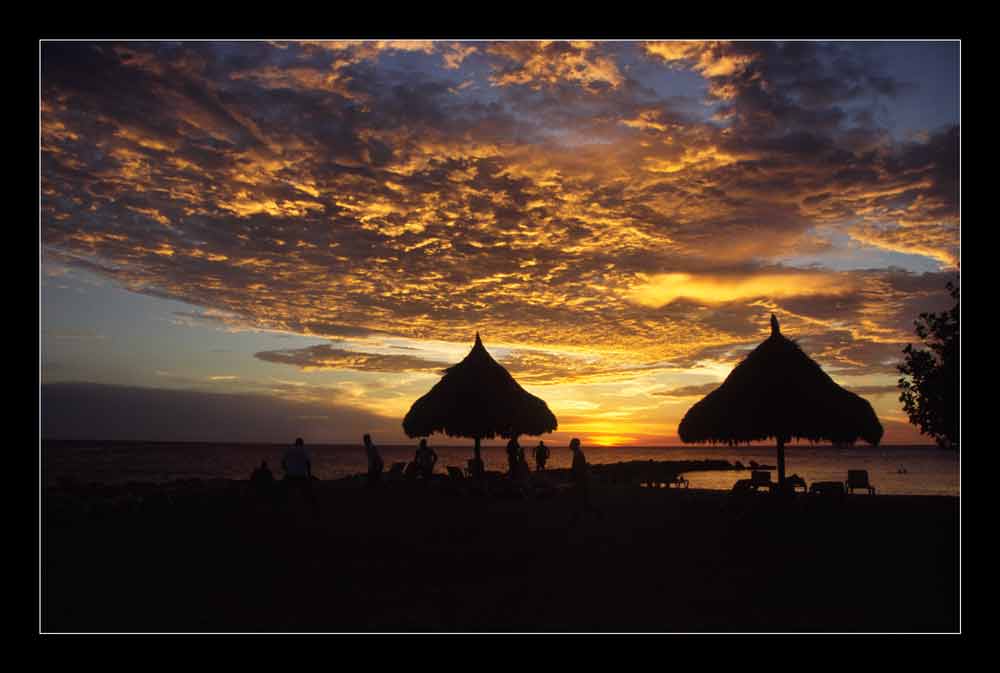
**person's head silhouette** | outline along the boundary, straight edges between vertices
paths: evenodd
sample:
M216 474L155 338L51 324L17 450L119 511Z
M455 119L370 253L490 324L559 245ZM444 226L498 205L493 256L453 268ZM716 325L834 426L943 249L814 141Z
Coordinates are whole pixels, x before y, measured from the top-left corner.
M577 438L573 438L570 443L569 448L575 452L580 450L581 444L580 440Z
M427 447L427 440L425 439L421 439L419 444L419 448L422 449L426 449Z
M365 446L367 447L371 447L372 443L372 442L370 434L365 434L363 437L363 441Z
M300 437L295 439L295 445L296 447L300 447L304 446L304 442L302 438Z

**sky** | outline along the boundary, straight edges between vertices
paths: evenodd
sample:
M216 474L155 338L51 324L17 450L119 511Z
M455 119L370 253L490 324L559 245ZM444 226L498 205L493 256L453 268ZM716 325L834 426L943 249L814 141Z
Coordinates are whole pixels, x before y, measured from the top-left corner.
M409 406L470 350L478 331L489 352L530 392L545 399L560 425L549 441L613 445L677 445L677 426L684 413L770 333L770 314L838 383L870 400L886 431L883 443L929 443L906 419L898 400L897 369L919 313L951 308L946 283L959 275L959 42L566 41L251 41L127 42L43 41L40 45L40 390L42 437L163 440L356 442L368 431L382 444L407 441L400 424Z

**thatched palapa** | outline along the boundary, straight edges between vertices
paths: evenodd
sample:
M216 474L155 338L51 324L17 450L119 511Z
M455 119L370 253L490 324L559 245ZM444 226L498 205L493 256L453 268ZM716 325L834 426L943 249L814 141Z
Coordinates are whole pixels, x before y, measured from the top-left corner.
M477 333L473 348L462 361L448 368L439 382L426 394L414 402L403 421L403 428L408 437L422 437L441 432L451 437L463 437L475 440L475 459L480 460L480 440L498 437L508 438L520 435L538 435L556 430L557 420L543 400L525 391L514 379L507 370L490 356Z
M722 385L691 407L680 423L678 433L682 441L736 444L775 439L777 443L779 482L783 482L785 474L784 445L793 438L851 444L861 439L876 446L883 436L883 429L870 403L836 384L798 345L781 334L776 316L771 315L772 334L734 368Z

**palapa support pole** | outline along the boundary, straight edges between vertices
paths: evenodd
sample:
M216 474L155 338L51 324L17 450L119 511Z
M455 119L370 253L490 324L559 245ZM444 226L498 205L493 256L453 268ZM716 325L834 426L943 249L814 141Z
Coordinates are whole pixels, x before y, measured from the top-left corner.
M484 466L481 459L480 437L474 437L474 465L476 469L476 473L472 476L476 478L480 478L483 476Z
M784 446L785 442L784 438L780 437L777 440L777 446L778 478L779 488L783 488L785 480L785 457Z

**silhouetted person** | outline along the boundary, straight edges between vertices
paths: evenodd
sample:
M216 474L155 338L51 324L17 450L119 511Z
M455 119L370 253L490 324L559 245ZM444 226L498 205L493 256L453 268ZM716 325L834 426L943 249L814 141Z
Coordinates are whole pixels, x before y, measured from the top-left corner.
M550 455L549 449L542 440L534 450L534 455L536 463L536 471L545 471L546 463Z
M579 438L572 438L569 447L573 454L571 474L575 492L580 508L573 516L574 521L583 513L591 512L600 513L598 509L593 506L590 499L590 473L586 458L581 449L581 444Z
M252 489L259 495L265 496L271 493L275 479L265 459L258 467L253 470L250 479Z
M254 469L251 475L251 482L258 483L269 483L274 481L273 473L271 471L266 460L263 460L259 466Z
M370 434L364 434L363 441L367 455L368 465L368 487L375 487L381 480L381 476L384 469L384 463L377 449L373 443Z
M438 459L436 452L428 446L426 439L421 439L413 463L416 467L417 472L426 479L430 479L433 473L434 467Z
M523 481L529 479L530 475L530 467L524 455L523 448L519 451L517 471L517 478Z
M509 467L508 476L511 478L518 476L520 469L520 464L523 460L523 452L515 436L510 439L506 447Z
M297 438L293 446L286 450L282 461L282 465L285 472L284 481L286 488L286 494L296 491L300 492L310 503L315 504L315 498L312 487L311 459L309 453L306 449L302 438Z
M485 466L482 458L475 458L468 460L468 468L471 476L476 479L482 479L485 475Z

